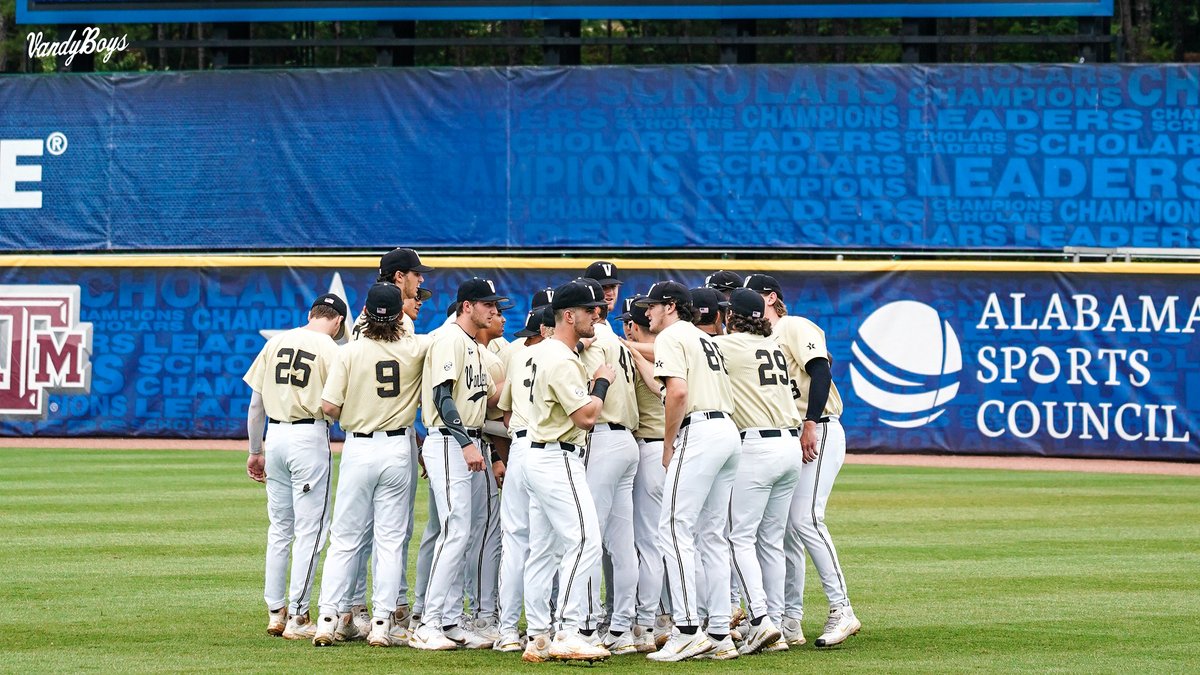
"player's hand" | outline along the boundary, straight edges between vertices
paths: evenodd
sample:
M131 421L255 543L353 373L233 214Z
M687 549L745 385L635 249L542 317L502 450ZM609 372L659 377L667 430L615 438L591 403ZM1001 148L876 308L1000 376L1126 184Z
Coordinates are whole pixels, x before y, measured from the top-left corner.
M603 362L597 369L593 375L593 380L601 378L608 380L611 383L615 381L615 370L608 364Z
M265 483L265 455L261 454L249 454L247 462L247 475L253 480L260 483Z
M673 440L672 443L668 443L664 442L663 449L663 455L662 464L665 470L667 469L673 456Z
M631 356L635 362L640 360L643 361L647 360L643 354L638 349L633 346L633 342L625 338L621 338L622 343L629 351Z
M422 454L418 451L418 462L420 469L420 478L428 479L428 474L426 468L424 459Z
M492 471L498 488L503 488L503 481L506 469L504 463L499 461L492 462Z
M463 454L469 471L476 472L483 471L485 466L483 457L476 444L472 443L463 448Z
M802 459L803 463L809 463L815 460L818 455L818 440L817 427L816 423L810 420L805 420L801 429L800 439L802 451Z

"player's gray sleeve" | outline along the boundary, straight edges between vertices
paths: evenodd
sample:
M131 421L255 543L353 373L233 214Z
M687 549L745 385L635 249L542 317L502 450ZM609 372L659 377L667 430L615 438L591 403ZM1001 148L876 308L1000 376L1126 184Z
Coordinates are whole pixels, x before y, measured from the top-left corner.
M805 419L817 421L821 418L827 402L831 386L832 380L829 360L823 358L814 358L806 364L805 369L811 379L808 402Z
M259 392L252 392L252 395L247 415L247 430L249 442L249 453L257 455L263 453L263 442L266 424L266 415L262 397Z
M452 396L453 381L444 381L434 387L433 398L435 406L442 419L443 423L450 433L461 446L465 447L473 442L467 435L461 421L461 417L457 409Z

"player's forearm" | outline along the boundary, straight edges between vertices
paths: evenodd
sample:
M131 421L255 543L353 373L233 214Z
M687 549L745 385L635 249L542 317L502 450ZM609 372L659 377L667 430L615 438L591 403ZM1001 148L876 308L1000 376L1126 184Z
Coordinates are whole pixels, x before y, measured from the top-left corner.
M454 402L452 394L453 382L447 381L437 385L434 389L434 403L444 426L460 445L464 448L472 444L472 440L467 436L466 430L461 421L461 417Z
M339 420L342 409L342 406L335 405L326 400L322 400L322 411L327 418L331 420Z
M673 453L674 440L681 427L687 402L687 384L680 378L668 378L664 397L665 415L664 450L664 465Z
M247 415L247 429L249 444L249 453L257 455L263 453L263 439L265 434L266 420L266 414L261 394L253 391Z
M811 379L808 395L808 404L804 420L818 421L822 416L830 393L832 382L830 364L826 359L818 358L810 360L806 365L805 369Z

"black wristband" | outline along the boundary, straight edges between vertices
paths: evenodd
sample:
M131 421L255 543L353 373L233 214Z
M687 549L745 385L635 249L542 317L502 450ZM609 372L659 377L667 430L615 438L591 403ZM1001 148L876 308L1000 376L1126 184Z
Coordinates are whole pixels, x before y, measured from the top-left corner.
M498 453L493 449L490 454L490 459L491 463L502 463L502 460Z
M576 345L575 350L578 354L584 350L585 346L583 341L579 340Z
M599 398L602 402L605 400L608 389L611 383L608 379L602 378L598 378L594 380L591 395Z

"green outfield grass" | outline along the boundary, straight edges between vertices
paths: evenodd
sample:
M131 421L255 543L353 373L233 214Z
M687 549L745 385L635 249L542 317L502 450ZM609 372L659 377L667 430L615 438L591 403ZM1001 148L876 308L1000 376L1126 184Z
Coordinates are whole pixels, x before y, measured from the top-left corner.
M863 631L840 648L819 653L810 646L824 620L825 602L810 566L805 629L811 644L793 652L740 659L729 663L653 664L641 656L618 657L594 670L648 672L773 670L779 672L965 671L1180 672L1200 669L1200 479L1149 476L922 469L850 465L842 471L828 514ZM408 649L372 649L361 643L319 650L266 635L261 591L266 519L264 490L244 475L244 455L235 452L28 450L0 450L0 601L0 669L7 671L131 671L358 672L549 670L582 666L522 664L518 656L489 652L421 653ZM417 522L424 521L424 483Z

